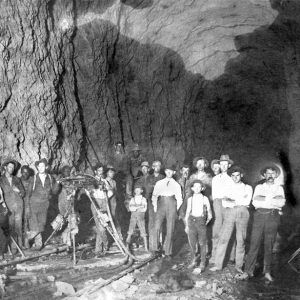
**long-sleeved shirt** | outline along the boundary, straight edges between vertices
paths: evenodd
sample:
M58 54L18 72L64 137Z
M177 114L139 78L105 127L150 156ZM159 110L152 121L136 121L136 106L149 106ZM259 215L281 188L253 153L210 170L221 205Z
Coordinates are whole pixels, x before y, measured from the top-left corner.
M173 178L165 178L161 180L160 180L155 184L154 189L152 195L152 203L155 210L156 210L157 206L157 201L159 196L175 196L175 198L177 202L177 210L179 209L183 201L181 188L180 184L176 182Z
M250 203L252 198L253 192L253 190L251 186L246 184L242 182L238 183L233 183L229 194L228 197L235 201L229 201L223 200L222 202L222 206L224 207L231 208L237 206L249 206Z
M282 187L282 186L275 184L270 184L264 183L256 186L253 197L253 204L256 209L259 208L276 209L281 210L281 209L285 204L285 198L284 191ZM257 196L263 196L266 197L262 200L260 200L256 199ZM281 196L283 198L279 199L275 199L273 198L277 196Z
M204 206L206 206L207 212L207 218L209 221L212 217L212 212L211 208L210 203L207 197L200 193L201 194L194 194L190 197L188 198L187 203L186 217L184 218L187 220L189 216L190 215L196 217L200 217L204 216Z
M146 212L147 210L147 202L146 198L141 195L137 196L132 197L129 203L129 210L132 212Z
M226 173L222 173L217 175L212 179L212 198L213 200L217 199L221 199L225 197L229 197L231 190L232 189L233 181L230 176Z

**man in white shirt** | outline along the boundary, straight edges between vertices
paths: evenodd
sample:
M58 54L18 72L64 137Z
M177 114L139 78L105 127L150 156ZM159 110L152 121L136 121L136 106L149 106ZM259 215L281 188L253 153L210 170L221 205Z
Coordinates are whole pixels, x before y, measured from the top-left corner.
M154 189L152 195L152 203L154 208L154 212L156 212L155 228L156 234L154 249L154 251L158 251L159 239L162 224L166 218L166 225L167 229L165 241L163 248L166 256L166 259L170 260L171 259L173 243L173 238L175 223L177 216L177 211L183 203L181 187L173 178L176 172L176 167L173 165L167 165L165 169L166 178L160 180L155 184Z
M262 238L264 238L264 272L265 278L269 281L273 281L271 274L272 252L274 242L276 237L278 226L280 222L280 211L286 202L283 187L275 183L275 179L280 175L280 169L275 165L271 165L264 168L261 172L265 178L265 182L256 186L253 197L253 205L256 209L254 216L251 236L250 247L245 264L245 272L238 279L246 279L253 276L254 271L259 250Z
M224 214L224 218L216 251L215 262L215 266L210 270L214 271L222 269L229 242L233 233L234 229L236 229L236 240L235 263L235 268L241 274L244 261L245 251L245 243L249 218L249 213L248 208L252 198L253 191L251 186L244 183L241 180L245 172L238 166L234 166L228 171L233 181L232 187L227 199L223 200Z
M211 262L213 262L215 257L216 248L218 243L220 233L223 221L223 209L222 202L229 198L230 193L233 182L231 178L227 173L228 169L232 166L233 162L228 155L221 155L219 162L220 166L221 173L212 178L212 194L214 214L213 233L213 242L212 255Z

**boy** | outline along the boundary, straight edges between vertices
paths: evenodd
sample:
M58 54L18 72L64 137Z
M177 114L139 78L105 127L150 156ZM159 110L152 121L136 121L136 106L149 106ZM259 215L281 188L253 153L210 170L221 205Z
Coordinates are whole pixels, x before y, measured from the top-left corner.
M201 193L205 188L204 183L200 180L197 179L192 182L190 187L193 194L187 201L187 208L186 212L185 221L186 226L185 230L188 236L189 243L192 251L193 258L192 262L188 268L194 268L197 264L197 259L196 255L197 243L199 243L201 250L201 261L200 268L202 273L205 269L206 257L206 226L212 218L212 213L210 205L208 198Z
M133 234L136 226L137 224L140 231L141 236L143 237L146 252L147 250L148 252L147 233L146 235L145 224L145 213L147 210L147 202L146 198L142 195L143 191L143 187L137 185L134 190L134 197L130 200L129 205L129 210L131 211L131 215L129 228L127 237L126 242L129 246L131 241L131 237Z

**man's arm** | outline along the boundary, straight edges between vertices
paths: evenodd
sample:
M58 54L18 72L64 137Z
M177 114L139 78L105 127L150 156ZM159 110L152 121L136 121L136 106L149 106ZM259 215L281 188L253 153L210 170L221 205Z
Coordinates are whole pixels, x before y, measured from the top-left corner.
M183 202L183 200L181 187L176 181L175 199L176 198L177 205L177 209L178 211L181 206Z
M205 195L204 197L204 205L206 206L207 210L207 219L206 224L208 224L212 218L212 211L210 203L207 197Z
M274 208L279 209L280 209L284 206L286 201L283 188L280 185L277 190L277 195L272 198L271 201L271 202L274 207Z
M159 181L155 184L154 189L152 195L152 196L151 200L154 208L154 212L158 211L157 210L157 202L159 194L159 187L160 183Z
M187 206L185 218L185 223L187 229L188 223L188 218L191 212L191 197L187 199Z

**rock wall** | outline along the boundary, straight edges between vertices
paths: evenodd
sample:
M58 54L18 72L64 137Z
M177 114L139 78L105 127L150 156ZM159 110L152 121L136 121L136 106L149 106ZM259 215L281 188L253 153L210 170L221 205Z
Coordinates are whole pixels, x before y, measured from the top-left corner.
M282 160L289 174L293 175L295 187L299 186L299 165L298 150L300 146L299 99L299 53L300 3L295 0L197 0L172 0L41 1L27 0L17 3L2 1L0 28L1 39L0 52L2 56L0 76L1 153L5 155L12 154L22 162L31 163L39 157L46 156L53 160L53 167L63 163L74 163L84 168L96 162L96 155L102 160L106 159L114 141L122 139L128 151L133 143L139 143L149 158L159 157L166 161L181 162L200 154L212 159L225 152L230 154L236 162L244 165L251 181L256 181L259 167L263 160Z

